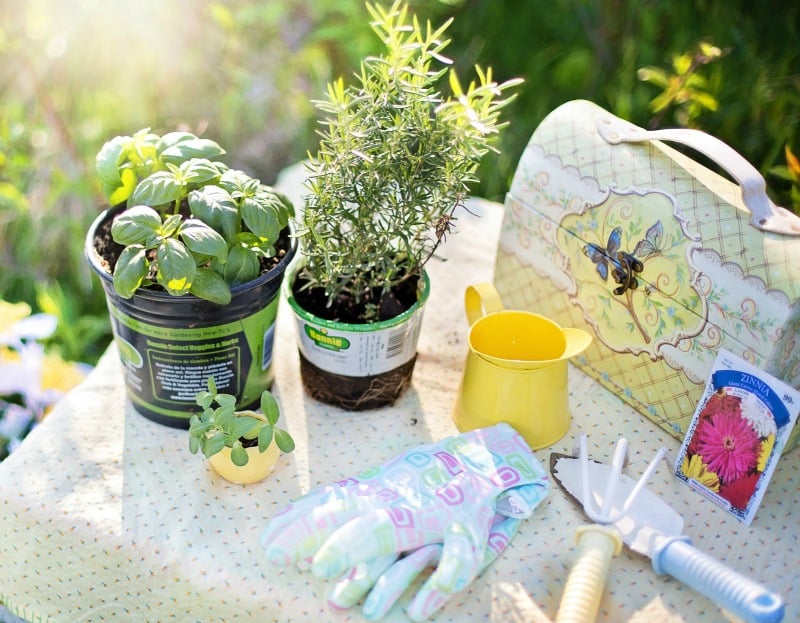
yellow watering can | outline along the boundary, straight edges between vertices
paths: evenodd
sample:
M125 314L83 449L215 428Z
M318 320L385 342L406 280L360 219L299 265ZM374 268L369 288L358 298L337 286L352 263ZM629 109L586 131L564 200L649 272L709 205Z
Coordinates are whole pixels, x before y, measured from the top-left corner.
M546 317L527 311L505 310L496 288L488 282L469 286L465 294L465 307L470 326L468 341L469 349L453 415L456 426L462 432L505 422L514 427L534 450L552 445L566 433L570 425L567 382L568 372L567 360L585 350L593 338L581 329L563 328Z

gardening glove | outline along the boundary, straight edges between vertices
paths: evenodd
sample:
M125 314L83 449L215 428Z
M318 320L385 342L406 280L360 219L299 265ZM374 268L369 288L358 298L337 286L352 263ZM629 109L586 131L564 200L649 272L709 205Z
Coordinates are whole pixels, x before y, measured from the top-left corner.
M550 484L546 474L521 436L506 423L450 437L439 442L415 448L378 467L330 486L317 488L290 505L268 523L261 540L270 563L284 566L310 559L311 572L319 578L336 578L363 563L391 565L390 556L419 549L430 544L441 544L440 562L429 579L430 589L449 595L466 587L483 568L491 526L496 513L517 519L528 517L549 490Z
M402 557L392 554L358 565L336 584L329 597L328 604L335 610L344 610L354 606L368 592L362 611L365 618L374 621L383 617L419 575L428 567L434 567L441 559L443 547L439 542L424 546ZM513 517L506 517L498 513L491 528L479 573L483 572L506 548L516 533L521 520ZM428 579L417 593L406 612L413 621L424 621L444 606L455 593L446 593L436 588L432 580Z

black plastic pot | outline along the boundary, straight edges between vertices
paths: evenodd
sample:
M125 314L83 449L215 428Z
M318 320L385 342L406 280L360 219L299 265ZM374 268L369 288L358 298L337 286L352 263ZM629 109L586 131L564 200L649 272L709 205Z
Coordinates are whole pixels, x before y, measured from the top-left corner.
M273 380L272 351L280 289L285 270L296 252L296 240L292 237L289 249L278 265L255 280L232 288L232 301L224 307L189 294L177 297L155 289L141 288L129 299L121 298L113 287L111 275L103 266L95 244L99 229L122 209L117 207L104 211L92 224L85 241L85 253L91 266L100 278L105 291L114 337L124 369L127 392L136 410L147 418L172 427L187 428L191 414L199 410L195 402L197 392L206 388L208 378L213 377L219 392L235 395L241 408L257 407L262 392L271 386Z

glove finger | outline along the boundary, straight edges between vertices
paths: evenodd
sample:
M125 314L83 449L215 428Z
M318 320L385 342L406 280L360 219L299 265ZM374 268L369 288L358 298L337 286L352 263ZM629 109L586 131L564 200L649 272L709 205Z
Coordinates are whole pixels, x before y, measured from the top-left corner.
M492 525L487 538L487 545L485 549L482 563L479 573L481 573L497 559L508 546L516 534L521 523L520 519L513 517L504 517ZM496 518L500 518L499 514Z
M283 527L282 531L271 534L271 539L266 545L265 554L268 561L277 566L287 566L314 555L332 534L341 526L362 514L364 499L339 499L312 509L306 513L294 516L292 521ZM347 565L342 572L355 565Z
M374 587L370 592L363 606L363 615L369 620L377 620L383 617L421 572L426 568L431 566L441 558L442 544L431 544L420 548L392 565L375 583Z
M427 619L442 608L456 593L444 593L432 587L428 588L431 583L430 578L415 597L407 610L407 614L412 621L417 622L423 621Z
M489 527L483 529L479 526L466 524L460 521L455 521L448 526L444 536L442 557L440 562L430 579L434 587L445 593L452 593L461 590L469 584L479 572L488 535Z
M357 565L350 570L347 575L336 584L329 595L328 602L331 608L341 611L350 608L364 596L376 583L384 573L398 558L398 554L389 554Z
M429 618L445 605L456 593L450 593L444 592L437 588L435 580L431 576L418 592L409 606L407 613L412 620L416 622L423 621ZM499 514L495 517L497 521L490 530L479 574L483 572L506 548L515 535L521 522L519 519L507 517L500 519Z
M439 533L418 528L418 510L401 507L381 508L363 514L335 530L315 554L312 564L312 573L318 578L330 578L339 576L361 562L387 554L413 550L442 537Z

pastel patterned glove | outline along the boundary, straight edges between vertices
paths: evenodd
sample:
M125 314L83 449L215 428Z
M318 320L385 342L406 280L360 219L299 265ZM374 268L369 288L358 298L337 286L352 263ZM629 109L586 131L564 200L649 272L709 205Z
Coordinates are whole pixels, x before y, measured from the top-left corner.
M366 619L374 621L383 617L417 577L428 567L434 567L440 561L443 548L438 542L422 547L402 557L392 554L359 565L338 582L329 596L329 605L336 610L344 610L353 606L367 594L363 607L363 614ZM480 574L506 549L522 520L497 514L490 532ZM437 589L429 578L417 593L406 612L413 621L424 621L444 606L455 593L446 593Z
M487 545L496 514L517 519L528 517L549 491L550 483L545 472L521 436L505 423L492 427L471 431L405 452L381 466L330 486L317 488L287 507L269 522L261 537L267 558L272 564L284 566L310 559L312 573L321 578L337 578L351 570L364 571L366 563L377 566L369 573L377 577L393 564L398 554L416 550L437 543L442 549L426 549L419 559L436 555L441 559L428 581L431 594L449 595L466 587L485 566ZM409 570L415 559L398 567Z

